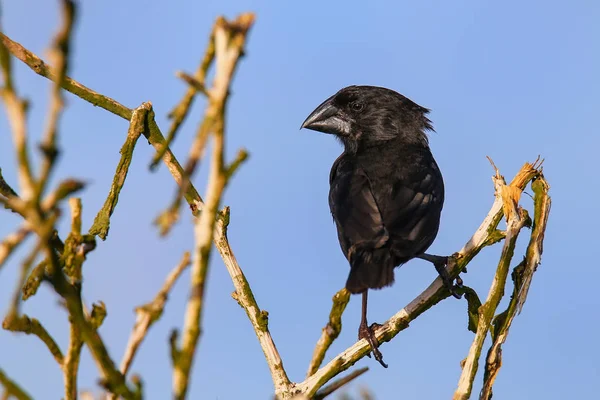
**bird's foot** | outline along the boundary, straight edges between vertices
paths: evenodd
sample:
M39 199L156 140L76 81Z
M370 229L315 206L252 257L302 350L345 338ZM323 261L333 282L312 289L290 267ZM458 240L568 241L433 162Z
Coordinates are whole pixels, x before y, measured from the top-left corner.
M459 299L463 296L456 291L457 288L462 288L463 284L463 280L457 275L456 282L456 286L450 277L446 268L448 261L449 257L443 256L439 256L427 254L422 254L419 258L426 260L433 263L443 283L446 288L455 298Z
M383 356L378 347L379 347L377 340L374 333L377 328L381 326L380 324L374 323L369 327L365 324L361 324L359 328L359 332L358 339L365 339L369 344L374 357L384 368L388 368L388 366L383 360Z

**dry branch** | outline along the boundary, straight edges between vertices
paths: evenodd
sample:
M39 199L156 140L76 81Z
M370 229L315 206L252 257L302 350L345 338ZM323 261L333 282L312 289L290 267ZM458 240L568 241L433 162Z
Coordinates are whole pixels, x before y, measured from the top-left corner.
M72 254L72 256L65 260L65 269L71 270L71 276L76 278L76 282L81 282L81 266L84 256L83 251L80 247L81 239L81 216L82 208L81 199L77 198L70 198L69 203L71 210L71 233L67 239L65 254ZM70 328L69 343L66 355L62 366L65 388L65 400L77 400L77 380L80 356L83 344L79 327L70 320Z
M289 379L283 366L283 362L278 351L268 328L268 312L259 307L249 284L234 255L227 238L227 228L229 221L229 209L227 206L217 222L215 237L215 244L221 255L234 284L235 290L232 295L235 299L246 312L261 346L267 362L275 388L275 392L277 396L284 396L294 392L293 388L293 384Z
M58 125L64 106L63 91L62 93L61 83L65 78L69 64L69 56L71 37L76 11L75 3L71 0L61 0L61 7L63 23L59 31L56 36L49 52L49 59L54 65L57 72L57 78L53 85L51 98L44 137L40 147L44 156L42 162L39 179L35 188L35 196L38 202L47 185L49 176L54 166L58 153L56 142Z
M470 396L473 382L478 366L478 362L484 342L490 327L493 317L503 295L506 282L517 239L521 230L527 223L529 218L525 212L517 206L521 190L515 187L507 186L497 170L495 179L497 195L502 198L504 211L507 217L507 223L506 236L499 263L486 302L479 306L477 331L467 357L464 363L458 386L453 397L454 400L467 400Z
M69 313L70 322L80 329L82 338L89 348L103 375L106 386L127 399L132 399L135 395L126 385L123 377L115 367L93 323L86 318L81 300L79 284L71 284L66 278L62 270L63 263L57 249L54 226L58 215L54 207L50 208L45 206L46 201L40 202L41 193L55 158L55 142L57 138L56 128L59 115L62 109L59 88L73 83L65 75L67 62L69 37L74 13L73 1L63 0L63 24L56 41L59 67L51 72L39 58L33 66L39 73L51 76L56 83L47 130L45 154L46 161L42 163L41 179L36 186L32 176L27 153L26 104L17 97L12 80L10 64L6 51L26 57L29 53L21 46L9 40L0 33L0 60L4 77L4 87L1 93L7 109L11 125L19 169L21 199L9 198L9 203L18 200L26 205L20 212L38 236L38 243L24 264L22 270L23 282L27 271L40 250L44 252L46 259L43 272L54 289L64 300ZM67 180L65 185L61 184L52 194L47 204L56 203L82 187L80 183ZM19 321L15 302L8 315L15 321Z
M0 244L0 270L5 262L14 250L23 242L26 237L30 234L31 230L25 224L23 226L13 233L5 237L3 241Z
M105 240L108 234L110 223L110 218L117 204L121 190L125 182L132 159L135 146L139 138L145 130L146 120L147 115L152 109L151 103L144 103L133 112L126 139L120 151L121 157L118 164L108 196L103 206L96 216L93 224L88 233L94 235L98 235L101 239Z
M350 299L350 294L344 287L334 295L332 299L333 304L329 316L329 320L325 327L322 329L322 333L316 345L311 359L306 377L308 378L318 370L322 363L327 351L334 341L340 334L342 327L342 322L341 317Z
M532 183L532 188L534 192L534 214L533 227L525 258L513 271L512 276L514 287L509 305L503 313L496 315L492 323L491 335L493 343L487 352L483 386L480 395L480 400L488 400L492 398L492 387L502 364L502 346L506 340L512 322L524 303L533 274L541 261L541 256L543 249L543 239L550 210L551 201L548 194L549 186L541 173Z
M168 298L168 295L176 281L182 273L190 264L190 255L187 251L180 262L170 273L167 277L161 289L151 302L136 308L136 320L123 357L120 368L121 372L126 375L132 363L138 348L146 336L150 328L161 316Z
M357 378L363 374L368 371L368 367L364 367L359 369L358 369L349 374L342 378L322 388L313 398L315 400L322 400L353 380Z
M0 385L4 387L5 391L4 390L5 397L3 397L7 399L12 396L19 400L32 400L31 396L24 391L17 383L12 380L0 369Z
M130 119L133 111L107 96L101 95L66 76L61 86L66 90L91 103L125 119ZM158 151L164 151L162 159L178 185L183 186L185 173L170 149L165 144L165 139L155 121L153 111L149 111L147 129L144 133L151 145ZM8 51L27 65L35 72L51 80L56 80L56 75L50 67L34 54L0 32L0 41ZM270 335L267 330L267 334L258 333L263 350L272 362L271 370L276 387L289 386L289 381L281 367L281 360ZM215 234L214 240L229 271L236 276L243 276L240 268L227 242L225 234L225 226L221 225L225 215L221 213ZM184 197L194 214L203 209L204 203L193 184L189 183L185 188ZM225 168L227 176L231 176L246 156L246 153L242 151L231 165ZM240 15L238 20L250 26L254 18L253 14L249 13ZM252 307L260 311L253 296L250 292L253 301L248 303ZM258 328L257 319L251 320L256 330L263 331ZM239 22L228 25L235 29L239 29ZM244 298L248 297L248 290L239 290L240 293L244 293ZM226 20L220 19L223 28L227 26ZM235 278L233 284L237 286Z
M57 343L39 321L34 318L30 318L26 315L20 315L10 312L5 318L2 324L3 329L15 332L19 332L27 334L27 335L32 334L38 337L46 346L58 364L62 366L64 357Z
M220 17L215 24L214 33L214 58L216 62L216 70L213 85L209 92L209 102L202 124L206 133L213 132L213 149L206 193L208 193L199 218L194 219L196 245L194 252L191 276L191 292L186 311L181 349L177 349L174 339L172 341L172 351L174 368L173 381L174 398L181 399L185 397L189 383L189 378L192 364L201 330L201 319L204 300L204 291L218 210L223 192L235 169L245 158L245 152L241 152L233 163L234 167L228 167L224 162L225 140L225 110L231 82L237 64L244 47L246 35L254 19L253 14L241 15L238 20L231 23ZM194 168L186 168L186 173L176 200L176 205L185 191ZM202 151L202 148L197 148L197 139L191 150L189 163L196 165L199 155L195 150ZM206 141L204 140L201 145L203 147Z
M214 58L215 51L214 40L214 35L215 27L213 27L205 54L193 77L181 72L176 74L188 83L189 87L181 100L167 116L173 121L166 136L166 142L162 149L157 152L151 163L151 168L155 168L163 157L166 150L175 138L178 130L186 118L193 103L193 101L197 93L200 92L207 96L209 96L205 86L205 81L208 70Z

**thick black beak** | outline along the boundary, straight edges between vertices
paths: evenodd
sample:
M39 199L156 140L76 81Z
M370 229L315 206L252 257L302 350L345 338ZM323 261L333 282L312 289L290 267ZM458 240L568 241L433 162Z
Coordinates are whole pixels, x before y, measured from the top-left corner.
M333 103L333 97L331 97L316 108L306 119L302 124L301 129L304 128L325 133L343 135L348 135L350 131L350 124L345 119L338 108Z

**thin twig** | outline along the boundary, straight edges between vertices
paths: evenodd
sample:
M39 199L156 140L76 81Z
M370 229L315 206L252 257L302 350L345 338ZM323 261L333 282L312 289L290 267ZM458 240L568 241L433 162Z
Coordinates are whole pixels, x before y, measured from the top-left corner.
M64 106L64 102L61 84L64 80L69 67L69 54L71 43L71 35L76 12L76 4L71 0L62 0L62 11L63 23L56 36L48 56L57 73L57 79L54 83L52 90L52 94L48 112L48 117L43 141L40 147L44 156L42 162L39 179L36 186L35 196L38 202L48 182L49 176L53 168L58 152L56 144L57 132L58 123Z
M181 348L173 352L173 390L175 399L185 399L190 380L190 374L201 330L201 323L207 272L209 264L209 257L211 252L215 218L223 189L224 185L220 180L219 172L214 172L212 168L209 184L207 201L200 218L195 218L194 225L195 246L192 259L191 276L191 288L188 302L186 306ZM213 157L213 168L219 168L219 158L216 153ZM215 153L220 151L215 149Z
M120 395L126 399L134 399L135 395L126 384L124 377L116 367L109 354L97 330L92 321L88 321L84 312L79 291L65 279L64 274L53 274L49 279L55 290L63 298L73 324L77 326L80 330L82 338L89 349L103 377L103 385L112 392Z
M231 248L227 236L227 228L229 221L229 208L226 207L217 222L215 237L215 244L221 255L233 282L235 290L232 296L246 312L264 353L271 375L275 388L275 394L278 396L291 393L293 385L289 379L283 366L283 362L278 351L268 328L268 312L260 308L245 276L239 265Z
M322 363L327 351L333 342L340 334L342 327L342 315L350 299L350 294L344 287L334 295L332 300L333 304L329 316L329 320L325 327L322 329L322 333L316 345L311 359L306 377L308 378L318 370Z
M25 239L31 233L31 229L27 227L26 222L23 226L13 233L8 235L4 239L0 244L0 270L5 262L12 253Z
M70 332L68 349L62 366L65 386L65 400L76 400L78 391L77 381L80 356L83 344L79 327L70 320ZM77 198L70 198L69 203L71 210L71 232L70 236L67 240L67 247L70 251L72 245L70 238L74 241L81 237L81 214L82 208L81 199ZM81 264L73 261L74 259L65 262L65 268L72 269L72 276L78 276L81 281ZM78 266L71 265L78 264Z
M2 40L0 43L0 67L3 76L4 86L0 88L0 97L4 101L12 133L14 146L16 151L18 165L17 169L21 196L25 201L30 200L34 192L34 179L32 174L27 141L27 131L26 118L27 102L19 97L14 86L12 74L11 59L6 51L10 51ZM4 37L2 30L0 25L0 37Z
M202 81L198 78L194 76L188 74L182 71L177 71L176 76L186 82L195 92L199 92L203 94L208 97L210 92L207 91L203 80ZM172 118L172 114L168 115ZM214 53L214 48L213 51Z
M136 308L136 320L125 351L120 367L121 372L126 375L132 363L136 353L143 340L144 340L150 328L161 316L165 306L169 293L176 281L182 273L190 264L190 255L187 251L180 262L170 273L167 277L162 287L155 297L151 302Z
M64 360L63 372L65 384L65 400L77 400L77 381L80 356L83 345L83 341L81 338L81 333L79 329L75 324L71 323L70 326L70 330L69 345L66 356Z
M19 332L27 334L27 335L32 334L38 337L46 346L58 364L62 366L64 357L57 343L37 319L28 317L27 315L20 315L10 312L5 318L2 324L3 329L15 332Z
M7 399L12 396L19 400L30 400L33 398L29 394L24 391L18 384L11 379L4 373L2 369L0 369L0 384L5 388L5 394Z
M234 21L230 22L220 16L215 23L210 45L205 57L200 67L199 73L201 80L214 59L216 70L212 88L208 92L209 103L205 111L204 117L201 121L195 139L190 147L189 154L184 170L184 180L178 189L175 197L170 206L157 219L162 235L167 234L173 225L178 219L180 205L194 173L204 152L210 133L214 131L228 100L232 80L245 46L246 37L254 21L254 16L250 14L243 14Z
M62 88L86 100L91 103L125 119L130 121L133 110L126 107L112 99L106 96L102 95L66 76L61 84ZM18 43L13 41L0 31L0 41L11 54L26 64L36 73L54 82L58 82L58 76L55 70L49 66L41 59ZM0 45L0 54L2 50L3 45Z
M103 206L96 216L93 224L88 233L94 235L98 235L101 239L105 240L108 234L110 223L110 218L117 204L121 190L125 182L132 159L135 146L139 138L146 129L146 118L148 114L152 109L151 103L147 102L136 108L133 112L126 139L120 151L121 156L114 175L112 184L107 198Z
M347 375L322 388L313 398L313 400L322 400L350 382L363 374L368 371L369 367L364 367L359 369L358 369Z
M179 102L167 116L173 121L167 133L166 142L162 149L157 152L152 161L150 167L155 168L163 157L166 151L175 138L180 127L185 120L193 103L196 94L200 92L208 96L205 86L206 76L214 58L215 51L214 40L214 32L215 26L210 34L208 45L202 60L197 69L193 77L194 84L187 82L189 86L180 102ZM188 80L178 73L176 75L186 81Z

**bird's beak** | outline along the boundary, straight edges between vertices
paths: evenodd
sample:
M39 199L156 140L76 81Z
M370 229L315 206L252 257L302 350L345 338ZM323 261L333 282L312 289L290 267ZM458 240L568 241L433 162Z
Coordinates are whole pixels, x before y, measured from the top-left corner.
M345 136L350 134L350 123L342 116L340 111L333 103L333 96L332 96L316 108L306 119L302 124L301 129L304 128L325 133L341 135Z

